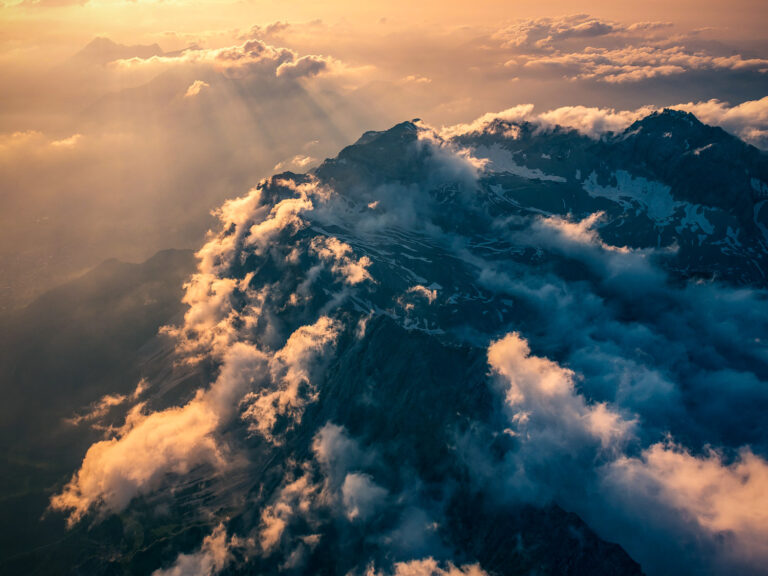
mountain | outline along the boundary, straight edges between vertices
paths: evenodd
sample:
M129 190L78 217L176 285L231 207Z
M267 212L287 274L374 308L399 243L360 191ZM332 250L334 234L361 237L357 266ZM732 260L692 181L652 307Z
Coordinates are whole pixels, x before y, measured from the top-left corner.
M768 467L768 379L766 281L768 164L763 153L689 115L665 110L597 140L563 128L497 119L448 134L412 120L382 132L370 132L307 174L279 173L219 209L220 226L198 253L198 269L185 285L183 319L169 301L155 319L169 323L154 340L153 354L132 360L136 389L121 384L118 401L96 394L60 414L93 439L80 464L49 487L48 528L66 535L40 553L30 550L5 563L16 571L85 573L360 574L593 574L760 573L764 555L760 481ZM111 311L111 288L95 299Z
M51 485L68 476L90 444L100 437L100 433L68 422L81 408L106 395L117 396L133 389L137 380L157 366L167 366L172 360L172 348L163 345L156 334L160 326L180 318L183 311L182 283L195 268L192 251L164 250L140 265L110 259L82 276L48 292L20 311L2 320L0 334L0 384L4 398L0 411L0 449L3 471L0 517L4 520L0 534L0 573L28 573L32 566L44 566L47 573L61 572L67 564L66 554L69 544L59 542L64 535L60 521L44 515L50 496Z
M165 54L158 44L146 45L125 45L117 43L110 39L105 37L96 37L71 58L71 63L105 65L115 60L135 58L147 59L156 56L162 56Z

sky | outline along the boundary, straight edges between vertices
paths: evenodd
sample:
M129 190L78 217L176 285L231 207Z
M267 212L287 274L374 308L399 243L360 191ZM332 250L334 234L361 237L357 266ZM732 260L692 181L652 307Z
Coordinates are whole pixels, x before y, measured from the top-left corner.
M709 2L483 2L469 6L464 2L197 2L24 0L0 3L0 255L0 311L14 310L59 282L80 274L108 257L142 261L161 248L195 248L213 222L210 214L223 200L239 195L276 170L307 170L365 133L418 117L435 126L465 123L490 112L530 103L540 112L572 105L622 110L710 102L711 122L728 115L729 128L758 146L765 144L768 43L763 33L768 7L761 1Z
M133 392L104 396L72 424L92 425L116 406L128 409L123 427L103 428L105 440L92 443L70 480L52 495L51 508L74 527L94 512L121 512L136 498L162 487L168 474L184 475L201 465L225 473L232 463L227 441L231 423L239 422L267 445L279 446L283 421L300 423L314 396L313 383L336 348L367 336L364 312L352 322L337 310L352 294L380 291L403 312L448 302L440 282L401 286L358 249L364 244L374 255L379 232L389 225L423 233L465 264L488 295L513 297L531 310L542 331L482 333L477 378L491 381L500 399L492 422L456 440L458 456L477 466L474 481L490 493L522 495L522 502L559 501L662 573L673 561L717 562L720 571L765 565L767 454L762 406L766 406L765 291L716 283L674 284L650 256L670 247L638 248L607 244L596 231L602 212L584 218L532 217L507 241L576 262L591 278L574 283L569 273L517 266L513 251L502 249L498 268L472 252L467 222L450 231L426 190L445 176L474 191L490 158L473 157L456 143L467 134L481 135L504 120L573 128L594 139L667 106L684 110L768 151L768 3L761 1L625 1L349 2L16 0L0 2L0 315L18 310L37 296L111 258L139 262L166 248L198 249L198 270L184 287L187 310L179 326L162 328L190 364L203 358L219 368L213 380L180 405L149 410L144 400L153 383L141 381ZM189 562L221 568L232 548L301 550L314 535L290 531L327 516L329 506L355 524L390 509L424 527L433 513L412 486L406 472L382 459L399 447L367 453L345 426L328 423L313 435L305 463L294 462L264 507L251 539L230 532L223 517L193 554L181 554L167 573L182 573ZM368 132L416 118L422 177L411 189L364 184L344 191L361 195L353 210L315 177L292 174L265 181L273 173L308 171ZM486 433L525 437L509 460L494 461ZM324 231L347 227L361 244L324 234L307 239L299 233L312 223ZM275 283L243 266L248 259L274 263ZM505 231L513 219L484 222L488 230ZM323 278L332 290L315 290Z

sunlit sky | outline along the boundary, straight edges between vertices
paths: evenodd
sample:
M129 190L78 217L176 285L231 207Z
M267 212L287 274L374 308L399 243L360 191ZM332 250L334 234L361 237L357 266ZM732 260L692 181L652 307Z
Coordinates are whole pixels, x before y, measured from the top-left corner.
M737 106L759 101L768 94L768 41L764 34L768 5L763 0L647 2L486 1L477 3L422 1L359 2L251 1L232 2L24 0L0 4L0 240L0 298L4 309L110 256L139 260L164 247L195 247L211 222L208 213L225 199L240 194L276 169L306 170L355 140L362 132L418 117L436 126L467 122L484 114L530 102L540 111L575 105L622 110L712 102L726 112L738 133L757 145L768 140L768 104Z

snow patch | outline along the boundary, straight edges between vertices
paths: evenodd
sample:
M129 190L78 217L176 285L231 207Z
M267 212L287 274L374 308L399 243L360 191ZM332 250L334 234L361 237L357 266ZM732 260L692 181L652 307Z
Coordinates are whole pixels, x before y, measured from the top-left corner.
M517 164L512 153L497 144L490 146L481 146L475 149L473 155L478 158L488 160L486 170L493 172L504 172L518 176L526 179L533 180L549 181L565 183L566 179L556 175L547 174L539 169L531 168Z

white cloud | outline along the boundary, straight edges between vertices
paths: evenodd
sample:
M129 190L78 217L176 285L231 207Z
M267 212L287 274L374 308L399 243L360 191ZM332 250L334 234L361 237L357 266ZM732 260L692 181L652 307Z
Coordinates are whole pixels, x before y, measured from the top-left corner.
M269 372L271 376L271 386L266 386L243 397L241 403L243 407L242 418L248 422L251 430L257 432L270 442L281 443L275 431L283 419L285 427L290 428L300 421L307 405L317 398L317 386L313 378L313 373L335 343L341 328L340 324L325 315L311 325L301 327L292 334L283 348L275 353L269 360Z
M340 275L348 285L355 285L365 281L374 281L367 268L371 265L371 260L366 255L356 260L352 257L354 253L351 246L334 237L318 236L312 239L311 248L323 261L331 262L333 273Z
M210 84L204 81L200 80L195 80L188 88L185 94L185 98L192 98L200 94L203 89L210 88Z
M671 443L657 443L645 449L639 457L623 457L612 463L605 473L604 481L614 497L645 522L654 523L652 510L664 506L692 521L704 532L710 534L736 562L756 566L768 562L768 462L745 448L741 450L738 457L728 463L723 455L711 450L700 456L694 455L681 446Z
M488 349L488 362L495 374L499 376L504 392L507 408L516 434L535 445L533 450L540 451L543 457L582 447L594 442L606 451L616 451L631 437L634 422L625 419L617 412L603 403L589 404L575 389L575 373L548 359L531 355L527 341L514 332L490 345Z
M445 138L479 133L488 129L494 122L499 121L515 124L527 121L532 117L534 106L533 104L522 104L497 113L488 113L481 116L472 122L464 124L459 124L442 128L440 134Z
M631 110L578 106L564 106L540 113L535 113L533 104L525 104L496 113L487 113L472 122L442 128L441 135L447 138L485 132L494 133L505 133L507 137L515 139L520 130L516 125L527 122L537 125L543 130L551 130L558 126L573 129L596 140L608 132L620 133L633 123L662 108L650 105ZM768 96L759 100L746 101L734 106L718 100L691 102L671 105L666 108L691 112L699 118L703 123L721 127L748 142L763 149L768 149L768 142L764 136L768 131Z
M291 521L297 516L307 516L310 512L318 497L320 487L310 482L306 473L297 479L285 482L275 498L274 502L264 508L261 514L261 522L259 528L259 540L262 551L267 556L277 549Z
M643 118L655 110L651 107L644 107L636 110L626 111L579 106L569 106L555 109L538 115L537 120L545 129L552 129L558 126L574 129L583 134L596 139L607 132L621 132L634 122Z
M80 415L76 415L72 418L66 419L66 422L75 425L79 425L84 422L92 422L101 420L105 416L115 407L124 404L129 398L125 395L105 395L97 402L92 405L87 413Z
M144 404L139 404L129 412L124 424L113 438L95 443L88 450L79 469L62 491L51 498L51 508L69 512L68 522L70 526L77 522L91 509L117 511L124 509L136 495L149 492L160 487L168 474L186 474L199 465L210 465L219 472L228 466L227 450L214 435L218 426L232 419L238 399L265 373L266 359L263 353L245 344L237 343L229 350L219 375L208 391L199 390L193 399L185 405L147 414L143 412Z
M394 571L390 576L488 576L488 574L481 568L479 564L469 564L457 566L451 562L441 563L430 557L412 560L405 562L397 562L394 566ZM379 572L372 566L366 571L365 576L386 576L387 572Z
M227 538L226 530L223 524L219 524L210 535L205 537L198 551L188 554L179 554L173 565L166 569L158 569L153 572L151 576L212 576L224 569L231 559L230 547L231 543Z
M693 113L703 122L707 124L719 126L748 142L762 149L768 149L768 96L758 100L747 101L737 105L731 106L725 102L713 99L705 102L691 102L674 106L673 108L687 111Z
M421 296L426 299L429 304L432 304L437 298L437 289L430 289L422 285L416 285L411 287L406 291L409 293Z

